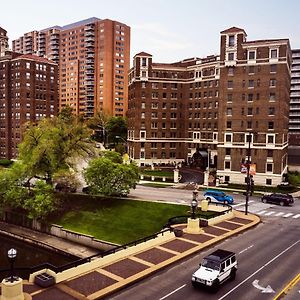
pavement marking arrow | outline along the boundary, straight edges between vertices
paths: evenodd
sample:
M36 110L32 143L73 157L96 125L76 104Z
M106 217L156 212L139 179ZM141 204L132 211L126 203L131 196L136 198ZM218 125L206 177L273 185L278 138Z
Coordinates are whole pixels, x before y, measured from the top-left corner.
M260 281L256 279L256 280L253 281L252 284L254 287L260 290L261 290L262 293L275 293L275 292L271 287L269 284L267 287L262 287L261 284L260 286L258 282Z

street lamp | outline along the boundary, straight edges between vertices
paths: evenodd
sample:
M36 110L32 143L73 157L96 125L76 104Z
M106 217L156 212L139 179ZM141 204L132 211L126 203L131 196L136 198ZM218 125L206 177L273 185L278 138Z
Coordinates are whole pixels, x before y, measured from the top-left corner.
M192 219L195 219L195 212L198 205L197 197L198 195L198 191L193 191L193 198L191 203L192 215Z
M17 254L17 250L13 248L12 247L9 251L8 249L8 259L10 263L11 267L10 272L10 281L11 283L14 282L15 277L14 276L14 264Z

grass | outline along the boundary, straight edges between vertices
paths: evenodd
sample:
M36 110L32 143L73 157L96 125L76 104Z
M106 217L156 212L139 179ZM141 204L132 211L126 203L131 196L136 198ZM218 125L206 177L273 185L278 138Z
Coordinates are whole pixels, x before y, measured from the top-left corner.
M141 174L151 176L164 177L168 177L173 178L174 174L173 171L168 171L152 170L143 170L141 173Z
M174 186L174 184L158 183L147 182L145 183L141 183L138 185L143 186L151 187L160 188L164 188Z
M94 236L95 238L118 244L124 244L155 233L161 230L163 226L167 223L168 219L172 217L186 214L189 208L185 205L176 205L161 203L137 201L122 199L111 199L96 197L85 197L84 199L75 200L71 206L72 208L68 210L60 217L55 218L52 222L62 226L66 229Z

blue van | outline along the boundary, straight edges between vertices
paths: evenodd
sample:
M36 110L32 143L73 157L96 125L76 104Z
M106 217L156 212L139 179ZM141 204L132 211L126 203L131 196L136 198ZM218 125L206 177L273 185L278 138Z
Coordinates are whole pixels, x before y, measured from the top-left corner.
M222 202L226 204L233 204L234 201L232 196L228 195L227 196L224 192L217 190L206 190L204 194L206 200L211 201L215 201Z

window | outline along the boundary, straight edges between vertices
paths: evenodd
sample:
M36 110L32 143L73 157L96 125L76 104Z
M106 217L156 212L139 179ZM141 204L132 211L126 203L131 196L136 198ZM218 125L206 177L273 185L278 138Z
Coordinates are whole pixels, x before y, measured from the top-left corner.
M232 102L232 94L227 94L227 102Z
M230 169L231 167L231 162L229 161L225 161L224 168L226 169Z
M249 88L253 88L254 86L254 80L249 80L248 82L248 86Z
M228 53L228 61L233 61L234 59L234 53L232 52L230 53Z
M233 47L235 43L235 36L234 35L230 35L229 37L228 35L228 45L229 47Z
M274 93L270 93L269 96L269 100L271 101L275 101L276 99L276 94Z
M231 80L229 80L227 84L228 89L229 88L233 88L233 81Z
M253 101L253 94L251 93L252 94L248 94L248 101L251 101L249 102Z
M267 144L274 144L275 142L275 136L273 134L269 135L271 134L267 134L266 138Z
M268 122L268 129L274 129L274 123L275 122L272 121Z
M231 121L227 121L227 128L230 129L232 128L232 122Z
M145 67L146 65L147 59L146 58L142 58L142 66Z
M251 51L253 50L249 51L248 52L248 60L254 60L256 55L256 51Z
M229 76L233 76L234 74L234 67L228 67L228 74Z
M247 129L251 129L252 127L252 121L247 121Z
M269 107L269 110L268 115L275 115L275 108L273 107Z
M248 73L250 74L254 74L254 66L249 66L248 69Z
M277 71L277 65L273 64L271 65L270 66L270 72L272 73L276 73Z
M248 117L249 115L253 115L253 108L252 107L248 107L247 109L247 113Z
M270 87L275 87L276 85L276 79L270 79Z
M266 172L273 172L273 163L267 163L266 166Z
M225 142L227 143L231 143L232 141L232 134L230 133L225 133Z
M225 155L231 155L231 148L225 148Z
M271 49L270 52L270 58L278 58L278 49Z
M232 116L232 108L227 108L226 113L227 116Z
M273 157L273 150L268 149L267 152L267 157Z
M266 179L266 185L272 185L272 179Z

